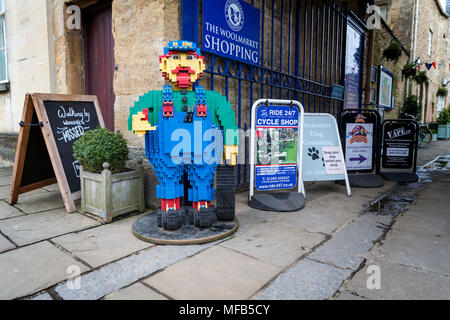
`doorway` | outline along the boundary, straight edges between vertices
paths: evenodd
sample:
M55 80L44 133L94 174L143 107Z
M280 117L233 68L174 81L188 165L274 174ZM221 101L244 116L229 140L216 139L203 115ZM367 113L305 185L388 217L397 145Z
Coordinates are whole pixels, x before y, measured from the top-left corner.
M83 12L83 28L85 68L85 93L91 95L97 96L106 127L111 130L114 130L114 104L115 98L113 86L114 68L114 41L112 31L112 1L103 1L100 3L86 8Z

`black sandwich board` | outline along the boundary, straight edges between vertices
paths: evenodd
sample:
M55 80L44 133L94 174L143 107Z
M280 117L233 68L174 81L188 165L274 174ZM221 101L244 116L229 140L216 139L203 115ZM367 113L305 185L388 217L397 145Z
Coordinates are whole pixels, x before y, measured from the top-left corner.
M382 151L380 171L381 174L385 179L399 182L410 183L419 181L416 172L419 124L413 120L393 119L391 120L384 120L382 128L382 135L383 139L382 144Z
M9 200L10 205L17 203L19 195L57 182L61 191L67 213L76 211L74 200L79 199L80 195L79 163L74 159L72 147L74 142L87 131L99 127L105 127L96 96L76 95L41 94L26 94L25 101L17 146Z
M374 188L380 187L384 184L383 179L379 174L380 140L380 132L381 120L379 112L373 109L347 109L342 112L340 120L340 126L341 136L345 157L345 161L351 187Z

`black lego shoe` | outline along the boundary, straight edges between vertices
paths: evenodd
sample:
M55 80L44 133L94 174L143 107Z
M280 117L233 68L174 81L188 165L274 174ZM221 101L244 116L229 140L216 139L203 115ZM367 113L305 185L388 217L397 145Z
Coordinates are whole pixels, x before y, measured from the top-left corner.
M184 210L180 209L176 210L162 211L161 213L162 219L162 226L165 230L172 231L179 229L183 224L184 226Z
M217 217L216 212L214 207L211 207L207 208L200 208L199 211L195 212L194 215L194 222L195 226L202 228L206 228L210 227L217 222Z

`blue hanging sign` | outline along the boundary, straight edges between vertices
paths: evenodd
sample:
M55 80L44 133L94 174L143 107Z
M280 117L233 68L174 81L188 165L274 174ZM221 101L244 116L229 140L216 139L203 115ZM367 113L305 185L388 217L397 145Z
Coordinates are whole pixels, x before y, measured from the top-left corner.
M203 0L203 29L202 50L208 52L254 65L259 65L260 39L260 10L241 0Z
M297 184L297 164L298 142L298 124L299 112L296 107L286 106L260 106L256 112L256 153L255 184L256 188L261 191L267 190L288 189L294 188Z

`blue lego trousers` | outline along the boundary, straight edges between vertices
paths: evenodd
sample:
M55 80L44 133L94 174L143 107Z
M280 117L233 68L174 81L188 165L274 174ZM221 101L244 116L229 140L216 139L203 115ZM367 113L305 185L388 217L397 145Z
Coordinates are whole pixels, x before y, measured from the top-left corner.
M184 196L184 191L182 178L185 171L189 180L188 201L210 201L214 199L214 177L219 158L223 152L223 140L221 130L212 123L210 116L204 117L197 117L195 111L189 119L187 112L174 112L172 117L163 117L160 111L157 130L148 132L145 137L146 155L158 179L159 185L156 186L156 197L163 199L175 199Z

